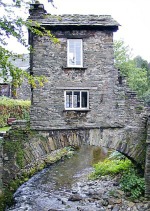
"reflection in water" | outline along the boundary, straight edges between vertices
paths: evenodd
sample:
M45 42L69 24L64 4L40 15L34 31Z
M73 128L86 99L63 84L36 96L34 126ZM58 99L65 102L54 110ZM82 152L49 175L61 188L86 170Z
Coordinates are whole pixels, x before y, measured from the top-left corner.
M74 183L83 177L88 173L86 172L90 170L91 166L101 160L102 161L106 158L107 154L106 151L101 148L84 145L80 149L71 159L68 159L64 161L60 162L52 167L45 170L43 175L43 173L42 172L42 177L39 178L38 184L39 188L47 186L51 186L51 190L58 189L70 188L73 183Z
M93 145L92 153L93 151L93 155L92 164L95 164L99 162L99 161L103 161L106 157L108 152L107 149L102 148L98 147L94 147Z

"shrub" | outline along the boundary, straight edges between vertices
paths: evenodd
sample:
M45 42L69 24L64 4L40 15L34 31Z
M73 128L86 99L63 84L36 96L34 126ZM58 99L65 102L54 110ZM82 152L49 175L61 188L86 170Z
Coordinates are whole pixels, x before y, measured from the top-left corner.
M94 172L90 175L90 179L96 179L102 176L108 175L112 175L113 176L119 174L121 175L120 184L123 191L131 197L131 199L137 199L142 196L144 196L145 188L145 181L143 177L139 176L135 167L131 162L131 161L123 156L119 153L118 152L114 152L109 156L108 160L107 158L104 162L99 162L99 163L94 165Z
M108 159L110 159L115 160L113 159L118 160L125 160L126 159L125 155L124 155L121 153L117 151L112 152L109 156Z
M136 169L130 169L130 171L128 171L125 175L124 173L120 181L121 186L123 191L129 194L130 196L131 194L131 198L136 199L137 199L142 196L144 196L145 188L145 182L144 178L140 177L135 170Z
M18 100L12 99L5 97L0 97L0 127L3 127L7 125L7 119L11 117L13 117L17 119L17 120L24 119L29 120L30 101Z
M94 171L90 176L91 179L95 179L101 177L101 176L110 175L114 175L127 171L132 165L131 161L127 159L125 160L112 160L106 159L106 160L102 162L98 162L100 163L94 165Z

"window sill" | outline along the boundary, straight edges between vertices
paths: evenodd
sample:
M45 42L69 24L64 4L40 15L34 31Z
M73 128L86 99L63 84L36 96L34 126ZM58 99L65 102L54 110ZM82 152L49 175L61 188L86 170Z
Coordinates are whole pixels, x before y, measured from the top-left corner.
M67 70L86 70L88 68L86 67L62 67L62 69Z
M71 111L76 112L89 112L91 110L89 109L64 109L63 112L73 112Z

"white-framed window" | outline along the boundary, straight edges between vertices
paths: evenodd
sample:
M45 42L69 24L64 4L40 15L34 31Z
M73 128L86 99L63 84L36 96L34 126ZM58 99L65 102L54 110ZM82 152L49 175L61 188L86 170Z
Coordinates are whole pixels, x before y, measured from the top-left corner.
M70 67L83 67L83 46L82 39L68 39L67 42L67 66Z
M79 91L81 90L67 90L64 92L65 102L65 110L85 110L89 109L89 91L85 90Z

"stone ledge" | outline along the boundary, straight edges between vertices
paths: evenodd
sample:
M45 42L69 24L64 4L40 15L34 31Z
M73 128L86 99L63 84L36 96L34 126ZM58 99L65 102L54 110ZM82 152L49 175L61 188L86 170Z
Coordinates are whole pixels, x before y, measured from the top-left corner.
M84 86L80 87L67 87L63 86L65 87L56 87L56 89L65 90L97 90L97 87L82 87Z
M62 67L62 69L69 70L86 70L88 68L86 67Z
M76 113L80 112L78 113L87 112L91 111L91 109L82 109L84 110L80 109L82 110L78 109L80 110L72 109L64 109L63 112L78 112Z

